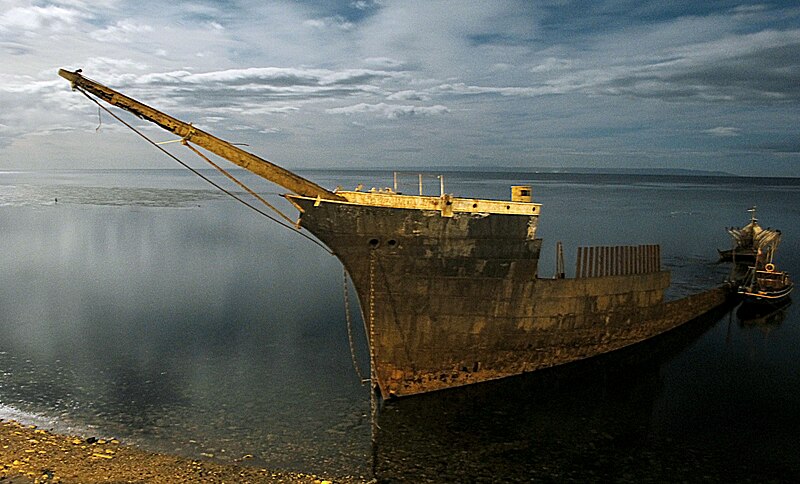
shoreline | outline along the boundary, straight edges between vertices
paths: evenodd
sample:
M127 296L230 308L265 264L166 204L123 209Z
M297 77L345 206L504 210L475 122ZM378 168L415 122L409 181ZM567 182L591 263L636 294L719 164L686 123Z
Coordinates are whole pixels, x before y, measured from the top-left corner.
M113 439L109 440L64 435L41 429L34 425L25 425L14 420L0 420L0 483L63 483L88 484L100 482L143 482L157 484L163 483L230 482L266 483L277 482L320 484L363 482L356 478L332 479L301 473L276 471L258 467L240 466L202 459L195 459L149 452Z

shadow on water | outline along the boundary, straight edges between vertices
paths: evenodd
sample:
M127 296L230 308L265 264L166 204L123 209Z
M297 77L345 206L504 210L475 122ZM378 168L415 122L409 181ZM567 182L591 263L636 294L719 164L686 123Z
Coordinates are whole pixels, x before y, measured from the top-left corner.
M751 327L757 327L767 331L776 328L781 325L786 318L787 310L792 303L791 298L787 298L776 304L741 304L736 311L736 315L739 325L744 328Z
M563 481L582 482L613 481L619 482L720 480L731 481L781 479L781 468L765 468L737 458L739 453L728 454L724 449L685 448L657 435L652 426L653 405L663 391L660 367L692 344L711 327L732 317L728 305L667 334L631 348L582 362L509 379L386 402L379 414L373 450L375 476L381 482L430 482Z

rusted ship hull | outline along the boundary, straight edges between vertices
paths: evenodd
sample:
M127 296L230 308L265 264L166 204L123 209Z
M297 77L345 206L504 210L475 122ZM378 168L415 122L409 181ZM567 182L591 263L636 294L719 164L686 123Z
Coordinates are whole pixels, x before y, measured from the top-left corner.
M659 269L658 264L642 264L628 274L568 279L541 279L536 276L541 240L532 237L535 217L519 215L456 213L446 218L438 211L424 211L360 205L289 196L301 212L300 224L328 245L348 270L358 293L368 334L374 376L384 398L404 396L512 376L609 352L644 340L667 331L725 302L726 290L719 289L665 304L664 291L669 285L669 273Z
M336 254L349 273L357 290L368 335L373 379L384 397L404 396L511 376L609 352L663 333L723 303L726 296L724 289L712 290L676 302L664 303L664 291L669 284L669 273L660 270L658 251L648 247L593 248L579 253L575 279L538 279L537 274L541 240L535 237L541 205L532 202L530 186L513 186L511 201L458 198L444 192L443 178L439 197L424 196L420 177L420 196L402 195L395 189L361 191L331 191L198 128L170 116L81 75L64 69L58 73L100 107L98 99L126 110L179 136L179 140L230 178L235 179L191 145L197 145L291 191L286 197L301 211L300 224L314 234Z

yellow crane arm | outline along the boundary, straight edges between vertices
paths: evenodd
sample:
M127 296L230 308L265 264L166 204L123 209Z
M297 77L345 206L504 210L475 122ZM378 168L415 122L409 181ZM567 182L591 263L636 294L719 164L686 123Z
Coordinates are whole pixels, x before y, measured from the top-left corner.
M294 173L257 156L184 122L170 116L81 75L80 71L72 72L61 68L58 72L60 76L70 81L73 87L90 93L108 103L128 111L143 119L150 121L166 130L266 179L271 181L299 195L324 199L345 201L343 197L316 184Z

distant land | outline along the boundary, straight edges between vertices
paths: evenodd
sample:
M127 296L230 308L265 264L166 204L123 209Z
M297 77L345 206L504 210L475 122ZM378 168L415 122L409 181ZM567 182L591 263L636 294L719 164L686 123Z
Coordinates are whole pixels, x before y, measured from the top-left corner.
M691 176L740 176L729 172L691 169L677 168L617 168L595 167L566 167L562 168L546 167L478 167L474 166L470 167L465 166L463 167L439 167L435 169L445 172L451 172L455 171L468 172L514 172L518 173L577 174L608 174L631 175L668 175Z
M542 174L595 174L618 175L649 175L672 176L699 176L706 177L710 176L733 177L744 176L734 174L729 172L679 168L617 168L595 167L561 167L501 166L484 167L478 166L427 166L425 167L403 167L402 169L381 167L369 168L358 167L348 168L298 168L297 171L323 171L346 172L390 172L395 171L405 173L450 173L454 172L477 173L511 173Z
M403 175L418 174L429 176L452 173L493 178L513 176L534 175L549 178L568 176L583 178L595 176L606 178L638 176L643 177L653 177L666 179L691 177L696 178L720 179L724 178L732 181L779 180L783 183L800 183L800 177L792 176L763 176L745 175L716 170L706 170L679 168L617 168L595 167L565 167L495 166L491 167L471 166L381 167L295 167L286 165L285 168L294 172L311 174L320 172L339 173L348 175L359 174L365 176L390 174L396 172ZM103 172L109 173L120 172L170 172L186 170L180 167L168 168L103 168L11 170L0 170L0 174L48 172L48 173ZM200 171L213 172L217 170L194 163L193 168ZM247 172L244 168L233 166L225 168L231 172Z
M577 183L592 183L627 184L634 178L644 181L650 180L655 182L676 183L690 182L704 184L763 185L800 186L800 177L739 175L730 172L679 168L616 168L570 167L559 168L547 167L520 167L432 166L425 167L406 167L395 169L382 167L368 168L299 168L294 170L313 179L315 173L335 173L350 177L360 177L366 179L373 177L391 178L393 172L405 176L421 174L426 177L436 177L437 175L465 177L477 179L556 180L567 180Z

